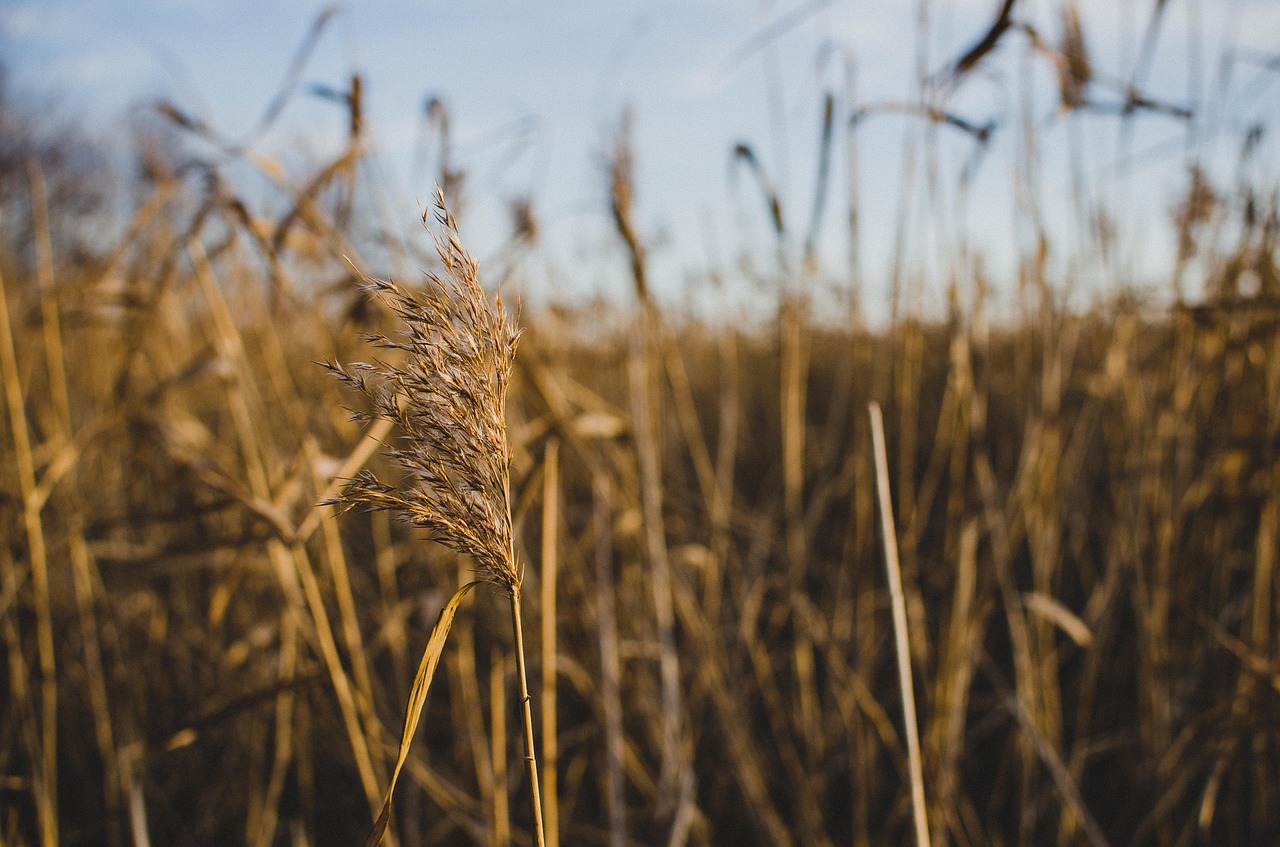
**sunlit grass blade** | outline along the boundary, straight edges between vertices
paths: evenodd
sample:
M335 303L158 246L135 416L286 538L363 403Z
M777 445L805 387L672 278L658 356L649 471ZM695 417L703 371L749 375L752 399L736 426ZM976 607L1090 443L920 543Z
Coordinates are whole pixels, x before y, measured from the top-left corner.
M428 640L412 686L406 712L405 721L396 761L382 807L364 847L374 847L381 842L389 823L394 790L409 753L413 737L417 729L429 689L444 648L452 623L462 602L470 591L479 585L479 580L464 585L456 591L442 610Z

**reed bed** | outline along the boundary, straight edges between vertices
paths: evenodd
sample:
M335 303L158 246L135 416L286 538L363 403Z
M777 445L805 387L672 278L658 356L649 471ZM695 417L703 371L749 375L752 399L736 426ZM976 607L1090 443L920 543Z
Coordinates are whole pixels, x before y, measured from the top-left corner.
M1276 612L1280 526L1280 335L1276 194L1245 183L1250 205L1221 202L1187 224L1188 240L1207 225L1239 236L1178 266L1205 275L1204 297L1156 306L1122 296L1074 312L1058 305L1032 273L1022 314L995 321L980 294L991 283L972 270L974 297L934 320L902 314L884 328L816 320L804 292L782 298L774 316L749 329L665 310L651 295L643 239L632 222L626 134L613 152L610 212L635 283L635 306L528 313L506 403L510 544L494 562L377 512L332 509L349 478L395 480L404 472L380 448L412 432L396 405L363 408L315 363L368 359L367 335L395 338L396 321L356 279L403 263L441 270L413 241L372 249L349 220L363 185L359 81L352 80L350 148L304 180L273 177L289 208L273 215L235 194L212 163L151 155L129 192L138 199L114 236L77 234L107 209L54 201L38 150L7 174L0 294L0 371L6 404L0 436L0 844L359 844L400 772L387 840L404 844L535 844L541 808L549 844L904 844L917 835L912 797L923 795L930 844L1253 845L1280 839L1280 680ZM886 584L868 403L883 407L901 588ZM449 602L477 568L502 574L522 561L526 654L517 652L501 592ZM455 617L411 747L400 742L416 668L442 610ZM923 786L913 792L898 656L914 687ZM543 798L534 799L523 746L533 728ZM170 107L165 115L189 133L203 129ZM518 696L527 654L534 699Z

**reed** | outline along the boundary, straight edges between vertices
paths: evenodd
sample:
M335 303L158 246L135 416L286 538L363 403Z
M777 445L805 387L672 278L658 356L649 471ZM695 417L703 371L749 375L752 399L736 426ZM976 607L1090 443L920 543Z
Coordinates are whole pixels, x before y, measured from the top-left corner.
M400 432L397 445L387 452L404 477L394 485L381 482L372 472L362 471L332 503L389 511L475 563L475 580L460 587L448 602L430 638L414 682L396 764L367 846L379 843L389 823L392 797L457 607L475 585L487 584L508 597L515 645L517 677L536 844L545 844L521 618L522 565L517 558L511 520L510 453L506 432L506 396L521 330L504 311L500 296L492 303L478 282L478 268L458 240L457 225L438 192L436 220L441 230L435 241L444 272L427 276L427 292L418 294L392 282L363 277L368 290L392 309L402 323L398 336L372 335L367 340L398 360L332 364L331 372L367 397L372 411L357 413L359 420L393 420Z

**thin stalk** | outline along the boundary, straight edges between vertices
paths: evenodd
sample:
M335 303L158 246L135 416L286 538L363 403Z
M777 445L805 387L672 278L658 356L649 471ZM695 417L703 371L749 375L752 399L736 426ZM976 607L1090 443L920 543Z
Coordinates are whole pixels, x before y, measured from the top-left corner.
M141 744L135 741L129 743L121 750L120 757L122 788L128 799L128 808L133 847L151 847L147 809L139 769L143 752Z
M523 721L525 754L530 785L535 844L539 847L546 847L538 773L531 710L531 699L528 687L520 608L520 591L518 586L513 586L510 596L510 604L515 644L516 665L521 707L521 716Z
M882 415L879 403L871 402L869 406L885 551L886 566L891 599L900 684L902 689L903 707L916 841L918 847L930 847L930 838L926 810L922 767L908 637L906 611L897 552L896 531L894 525Z

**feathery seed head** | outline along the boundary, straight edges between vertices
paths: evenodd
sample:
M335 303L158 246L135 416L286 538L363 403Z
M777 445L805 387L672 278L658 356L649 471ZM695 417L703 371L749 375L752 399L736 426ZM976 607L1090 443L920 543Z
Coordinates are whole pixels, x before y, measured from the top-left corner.
M386 485L368 470L362 471L333 502L391 510L409 523L427 529L435 540L474 559L480 578L513 593L519 589L522 573L514 555L509 500L510 451L506 440L505 400L521 330L503 309L501 297L491 302L477 280L477 265L460 244L456 224L438 192L436 216L439 231L432 236L444 270L439 275L427 273L425 292L410 291L391 282L363 276L363 285L399 317L404 325L395 336L369 335L365 340L390 353L389 360L330 365L331 372L370 398L373 416L392 420L401 430L400 440L387 453L406 476L398 485Z

